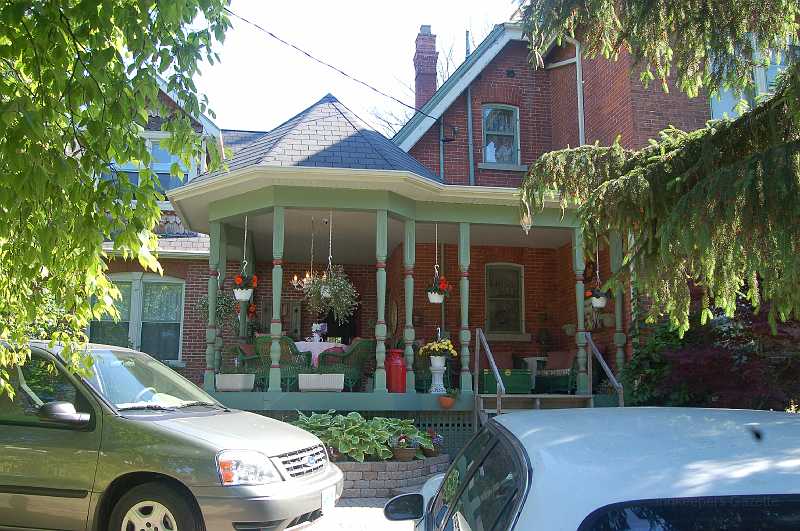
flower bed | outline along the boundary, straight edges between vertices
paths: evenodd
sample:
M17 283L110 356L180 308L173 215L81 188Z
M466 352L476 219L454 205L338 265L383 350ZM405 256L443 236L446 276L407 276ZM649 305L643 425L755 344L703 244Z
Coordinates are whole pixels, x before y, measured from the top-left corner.
M344 474L343 498L385 498L399 494L405 490L420 489L426 480L436 474L443 473L449 465L450 460L448 455L443 454L438 456L406 462L384 461L362 462L339 462L335 464L340 467Z

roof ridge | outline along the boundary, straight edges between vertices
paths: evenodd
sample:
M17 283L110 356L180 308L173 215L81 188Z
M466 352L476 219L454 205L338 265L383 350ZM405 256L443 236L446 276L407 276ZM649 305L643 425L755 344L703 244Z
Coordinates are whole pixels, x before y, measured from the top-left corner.
M390 161L386 157L380 148L368 138L368 136L363 134L360 128L356 127L347 115L338 108L334 102L334 107L356 131L356 133L368 143L390 167L396 166ZM337 100L336 102L355 117L360 122L365 126L365 129L369 127L363 120L345 105ZM374 130L371 131L381 134Z

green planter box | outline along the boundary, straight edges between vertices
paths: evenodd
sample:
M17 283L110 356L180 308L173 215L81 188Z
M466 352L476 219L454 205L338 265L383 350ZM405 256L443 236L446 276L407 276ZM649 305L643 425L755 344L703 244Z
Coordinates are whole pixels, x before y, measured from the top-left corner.
M526 369L500 369L500 374L507 394L529 394L531 390L531 371ZM497 392L497 387L495 378L490 369L483 369L479 383L479 392L487 394L493 394Z

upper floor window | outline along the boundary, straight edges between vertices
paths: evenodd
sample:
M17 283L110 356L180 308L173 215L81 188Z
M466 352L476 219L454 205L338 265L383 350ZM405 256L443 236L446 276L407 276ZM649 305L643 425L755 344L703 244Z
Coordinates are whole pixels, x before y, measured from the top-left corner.
M523 267L515 264L487 264L486 269L486 332L492 334L524 334L523 281Z
M144 131L144 135L151 158L150 168L156 175L158 179L157 187L159 191L166 192L185 184L190 173L181 162L179 158L168 151L165 146L165 141L169 135L159 131ZM127 174L129 180L134 186L139 184L139 164L129 163L115 163L117 171ZM182 176L171 175L172 164L177 164L181 168ZM104 174L103 179L113 179L112 174Z
M733 118L740 116L736 109L741 100L746 101L751 108L755 105L758 96L764 94L772 92L778 75L782 71L793 61L799 60L800 47L796 42L788 44L785 49L770 52L769 65L765 67L761 66L755 66L752 71L753 87L742 93L725 88L720 89L719 94L711 98L711 119Z
M106 316L101 320L91 322L89 335L92 342L133 348L147 353L161 360L176 360L180 358L183 315L184 311L184 284L182 280L141 273L110 275L121 294L121 299L115 303L121 319L115 322Z
M483 125L483 162L489 163L520 165L519 135L519 115L518 108L513 106L497 104L487 104L482 107Z

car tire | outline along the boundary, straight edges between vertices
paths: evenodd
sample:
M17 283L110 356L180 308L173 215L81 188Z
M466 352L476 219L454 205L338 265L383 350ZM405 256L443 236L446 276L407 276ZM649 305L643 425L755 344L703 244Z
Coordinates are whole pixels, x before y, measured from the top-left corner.
M186 493L181 492L165 483L151 482L136 486L122 496L115 505L109 521L109 531L139 531L143 529L151 531L202 531L204 527L199 512Z

